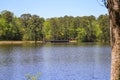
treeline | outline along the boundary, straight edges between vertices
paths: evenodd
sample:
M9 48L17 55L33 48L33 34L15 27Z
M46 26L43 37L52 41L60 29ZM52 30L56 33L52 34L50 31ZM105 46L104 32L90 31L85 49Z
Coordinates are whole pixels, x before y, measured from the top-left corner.
M109 42L109 24L108 15L101 15L97 18L94 16L88 16L78 17L80 16L75 17L71 16L57 17L45 19L36 15L27 14L23 14L19 17L16 17L12 12L5 10L0 13L0 40L36 40L36 41L39 40L76 40L86 42Z

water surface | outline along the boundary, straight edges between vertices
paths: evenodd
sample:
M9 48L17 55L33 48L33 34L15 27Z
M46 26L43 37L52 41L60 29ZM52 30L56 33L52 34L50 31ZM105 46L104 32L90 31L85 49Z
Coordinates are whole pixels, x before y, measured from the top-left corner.
M15 45L11 44L7 45L0 45L0 80L26 80L26 75L29 74L36 75L39 71L41 74L39 80L109 80L110 78L110 54L111 50L109 45L102 45L90 43L84 44L70 44L66 43L68 44L39 44L35 45L31 44L25 44Z

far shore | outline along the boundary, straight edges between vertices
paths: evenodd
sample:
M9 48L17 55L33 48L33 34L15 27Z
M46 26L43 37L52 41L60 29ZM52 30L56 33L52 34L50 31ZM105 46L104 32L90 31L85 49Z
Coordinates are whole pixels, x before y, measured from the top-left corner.
M35 43L39 44L46 43L45 41L0 41L0 44L35 44ZM77 43L79 41L75 40L70 40L69 43ZM100 43L105 43L103 42L97 42ZM82 43L87 43L85 42L84 42ZM49 43L49 42L48 41L48 43ZM94 43L94 42L93 41L93 43ZM109 43L108 42L108 44L109 44Z
M43 41L35 41L37 42L33 41L0 41L0 44L17 44L30 43L43 43Z
M30 43L30 44L37 43L44 43L44 41L35 41L37 42L33 41L0 41L0 44L19 44ZM68 42L72 43L76 43L78 41L74 40L71 40Z

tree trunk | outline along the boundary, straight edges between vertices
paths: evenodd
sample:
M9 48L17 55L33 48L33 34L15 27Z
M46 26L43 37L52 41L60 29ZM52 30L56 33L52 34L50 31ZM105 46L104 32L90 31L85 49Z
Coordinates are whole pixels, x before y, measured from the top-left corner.
M107 4L110 18L110 32L111 38L110 36L111 40L111 44L112 50L111 57L112 55L111 60L111 80L120 80L120 4L119 0L107 0L108 6Z
M115 28L111 28L112 39L114 39L110 41L112 41L112 52L111 56L112 54L111 61L111 80L120 80L120 31L117 27ZM111 22L111 24L112 24L112 23ZM114 41L114 42L113 43L113 41Z

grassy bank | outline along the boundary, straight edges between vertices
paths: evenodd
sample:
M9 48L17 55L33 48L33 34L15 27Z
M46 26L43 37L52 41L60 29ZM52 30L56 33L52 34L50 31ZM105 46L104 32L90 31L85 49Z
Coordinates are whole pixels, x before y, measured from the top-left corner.
M30 43L34 43L36 42L34 41L0 41L0 44L17 44ZM43 43L43 41L37 41L36 43Z

